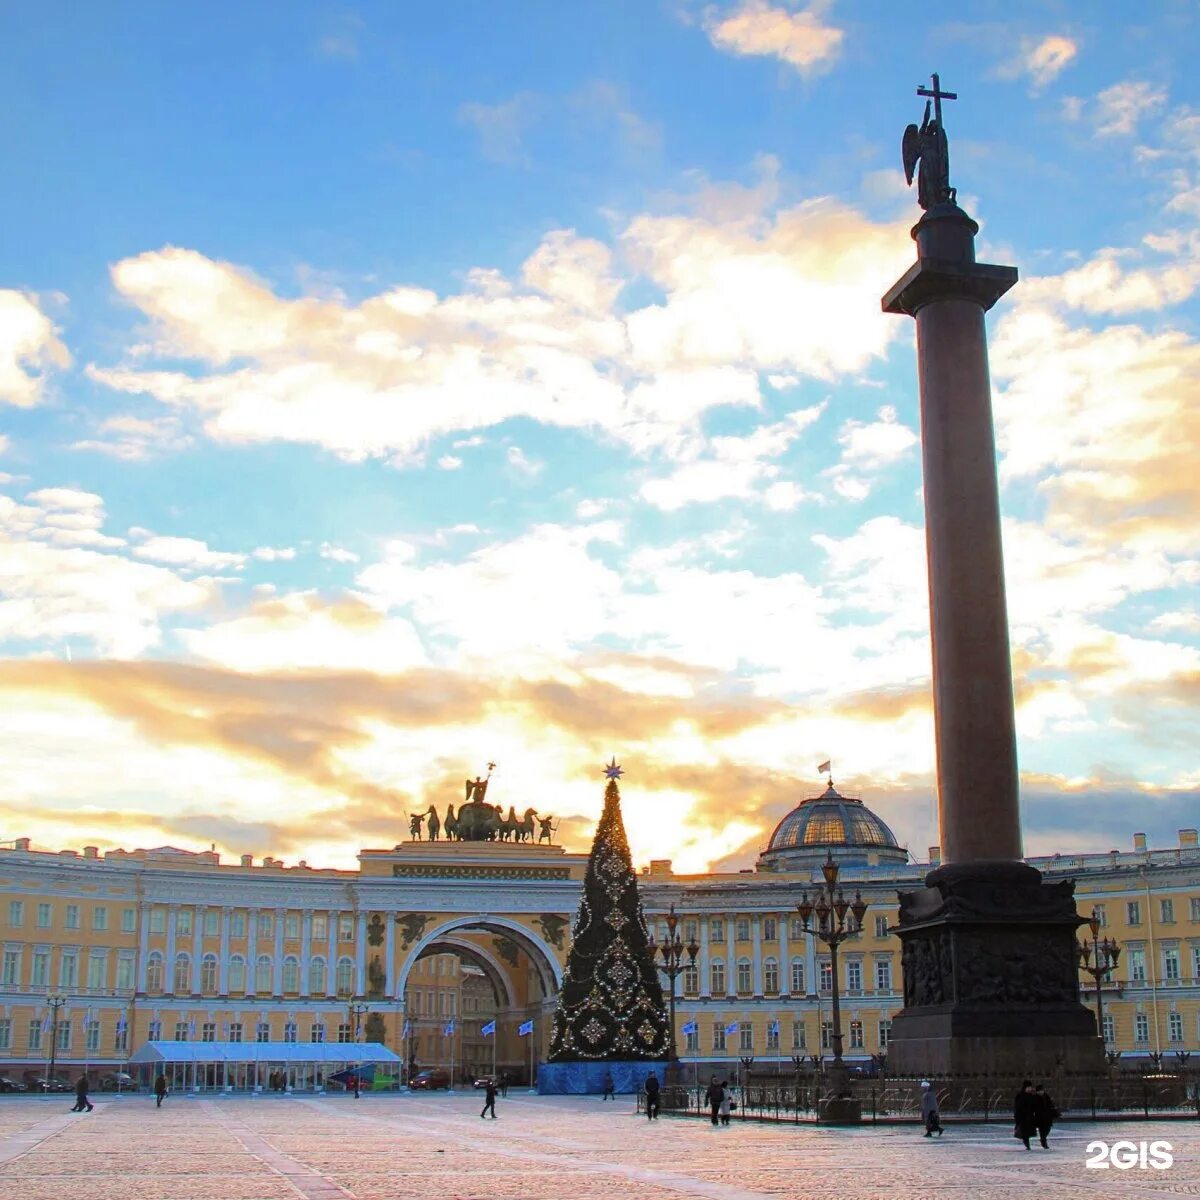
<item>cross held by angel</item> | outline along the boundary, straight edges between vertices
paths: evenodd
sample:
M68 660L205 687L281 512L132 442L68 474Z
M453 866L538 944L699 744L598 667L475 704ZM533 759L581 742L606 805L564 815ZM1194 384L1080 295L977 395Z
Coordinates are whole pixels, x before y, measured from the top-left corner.
M918 87L916 94L927 97L922 125L909 124L905 130L902 143L902 155L907 184L911 185L917 171L918 201L921 208L927 211L939 204L956 202L956 190L949 184L949 151L941 109L941 99L957 99L957 94L941 91L938 73L932 75L933 89Z

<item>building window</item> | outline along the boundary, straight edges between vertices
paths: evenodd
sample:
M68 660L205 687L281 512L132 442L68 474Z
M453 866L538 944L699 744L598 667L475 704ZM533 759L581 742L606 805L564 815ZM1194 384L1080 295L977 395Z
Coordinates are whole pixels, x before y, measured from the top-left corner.
M203 956L201 964L200 981L201 992L206 995L215 994L217 990L217 960L216 955L210 953Z
M780 1036L779 1023L776 1019L768 1023L766 1042L766 1050L778 1052L780 1048Z
M228 971L228 987L231 994L239 994L245 992L246 978L246 966L245 959L239 955L235 955L230 959Z
M338 995L351 995L355 990L354 981L355 975L354 961L347 957L338 960L335 984Z
M136 933L136 909L131 907L124 907L121 911L121 933Z
M10 1051L12 1047L12 1022L10 1018L0 1019L0 1051Z
M193 914L191 909L180 909L176 915L176 933L180 936L190 936L192 932L192 928Z
M1200 982L1200 946L1192 946L1192 977L1194 982Z
M29 1022L28 1037L28 1050L31 1052L40 1051L42 1047L43 1021L35 1018ZM50 1028L47 1024L46 1029Z
M242 1022L234 1022L229 1025L228 1034L228 1041L235 1043L241 1043L243 1039L244 1028Z
M104 953L91 953L88 960L87 985L88 989L101 990L107 986L107 962Z
M683 989L685 994L694 995L698 993L699 989L699 973L698 968L694 965L690 965L685 967L683 974Z
M50 928L52 924L52 907L50 903L39 903L37 906L37 915L36 919L38 928Z
M725 966L722 959L714 959L710 966L710 990L713 995L720 995L725 993L726 980L725 975Z
M135 961L131 955L122 955L117 959L116 988L121 991L133 990L134 986Z
M264 1021L256 1023L256 1042L263 1043L270 1041L270 1027L269 1022Z
M725 938L725 930L723 918L713 918L710 924L710 939L715 942L723 942Z
M352 1030L352 1026L348 1023L343 1022L338 1024L337 1029L337 1042L342 1044L351 1043L353 1039Z
M32 962L31 985L36 988L44 988L49 986L50 978L50 951L45 949L38 949L33 952Z
M753 1050L753 1031L751 1022L741 1022L739 1032L739 1050L745 1052L749 1052Z
M204 1042L216 1042L216 1026L215 1022L206 1022L202 1024L202 1036L201 1040Z
M164 934L166 927L166 915L165 910L161 907L155 907L150 910L149 917L149 932L153 934Z
M310 1043L324 1043L326 1030L324 1024L318 1023L313 1023L310 1028Z
M849 1043L851 1049L863 1049L864 1045L863 1021L859 1020L852 1020L850 1023Z
M328 919L326 914L322 913L315 913L312 917L312 937L314 940L319 939L326 939L328 936Z
M693 943L698 944L699 936L699 931L698 922L694 920L689 920L684 923L683 939L685 943Z
M1160 919L1161 923L1172 924L1175 920L1173 899L1160 899Z
M73 950L64 950L61 955L60 962L60 987L68 989L78 987L78 965L77 952Z
M323 957L315 957L310 961L309 972L309 993L314 994L323 994L326 990L326 965Z
M355 939L354 920L352 916L348 915L343 915L338 917L338 933L339 941L344 942L353 942Z
M284 1042L291 1043L296 1043L298 1040L298 1028L296 1023L290 1021L285 1024L284 1031Z
M750 959L743 957L738 959L737 968L737 989L740 994L749 994L752 989L752 973Z
M1137 926L1141 924L1140 906L1140 902L1136 901L1129 901L1127 904L1127 924L1131 926Z
M875 964L876 990L889 993L892 989L892 965L890 959L877 959Z
M59 1020L57 1028L57 1049L61 1052L69 1052L71 1049L71 1022L68 1020Z
M1144 982L1146 978L1145 961L1145 951L1141 948L1131 948L1128 954L1129 976L1130 982Z
M698 1030L695 1026L695 1022L691 1022L693 1028L689 1028L685 1035L685 1050L689 1052L698 1052L699 1048Z
M1189 902L1190 918L1191 922L1200 922L1200 897L1192 897Z
M176 957L174 965L173 982L173 991L177 994L186 994L191 992L191 980L190 959L187 954L181 952Z
M5 985L14 987L20 983L20 950L14 949L4 950L2 974L0 972L0 981Z
M723 1052L726 1050L726 1038L724 1022L718 1021L713 1023L713 1040L712 1047L714 1052L718 1051Z
M78 930L80 927L80 910L78 905L74 904L67 904L65 912L64 928L70 930Z
M790 965L791 985L790 990L792 994L801 995L805 993L805 964L803 958L793 958Z
M1138 1013L1135 1015L1134 1028L1135 1042L1142 1043L1148 1042L1149 1038L1149 1024L1147 1015L1143 1013Z
M789 936L791 941L796 942L802 942L806 936L803 923L799 917L791 917L789 924Z
M257 925L257 936L260 938L269 938L273 936L273 914L266 912L262 912L258 914Z
M255 992L267 994L271 993L273 986L271 959L265 955L260 955L257 959L255 969Z
M1168 947L1163 949L1163 969L1164 979L1168 981L1178 981L1180 977L1180 969L1179 950L1174 947Z
M220 913L215 909L209 908L204 911L203 920L203 933L207 936L216 936L219 932L219 927Z
M157 993L162 991L163 983L163 963L162 956L155 951L148 956L146 974L148 992Z
M850 959L846 965L846 973L847 989L851 991L862 991L863 982L862 961L857 959Z
M1181 1043L1183 1040L1183 1020L1182 1016L1179 1012L1172 1010L1168 1015L1168 1032L1169 1040L1173 1043Z
M822 959L819 963L819 976L820 982L819 987L822 992L832 991L833 983L832 962L828 959Z
M878 1030L880 1051L886 1051L890 1040L891 1027L892 1023L890 1019L880 1019Z
M888 928L889 920L886 915L876 915L874 921L875 939L886 939L889 935Z
M831 1021L823 1021L821 1025L821 1047L822 1051L828 1051L832 1049L833 1043L833 1029Z
M284 923L285 927L284 934L286 940L297 940L300 936L300 919L298 914L289 911L285 916Z
M9 926L15 928L19 928L23 926L24 922L24 902L19 900L15 900L9 902Z
M155 1041L162 1040L162 1021L157 1019L149 1021L148 1032L148 1040Z
M284 958L282 975L283 979L282 985L284 993L296 993L299 989L299 964L295 956L290 955Z
M92 910L93 924L93 931L107 931L108 927L108 910L106 906L97 906Z
M100 1042L101 1026L98 1020L93 1019L85 1022L85 1042L86 1050L90 1052L98 1052L100 1048Z
M739 942L745 942L750 940L750 921L745 918L738 918L736 922L735 931L735 940Z
M236 910L230 913L230 937L241 938L246 935L246 913L241 910Z
M802 1050L806 1049L806 1032L804 1024L799 1021L792 1022L792 1050Z
M773 957L768 957L764 963L764 990L769 993L777 993L779 989L779 972L777 960Z
M762 919L762 939L768 942L774 942L777 938L777 923L775 917L766 917Z

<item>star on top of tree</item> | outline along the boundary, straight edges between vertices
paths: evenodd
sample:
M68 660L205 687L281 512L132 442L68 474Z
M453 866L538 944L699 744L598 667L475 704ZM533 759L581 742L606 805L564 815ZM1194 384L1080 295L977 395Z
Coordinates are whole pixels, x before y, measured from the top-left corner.
M611 761L605 768L605 774L608 779L615 780L619 778L623 773L622 768L615 762L615 754Z

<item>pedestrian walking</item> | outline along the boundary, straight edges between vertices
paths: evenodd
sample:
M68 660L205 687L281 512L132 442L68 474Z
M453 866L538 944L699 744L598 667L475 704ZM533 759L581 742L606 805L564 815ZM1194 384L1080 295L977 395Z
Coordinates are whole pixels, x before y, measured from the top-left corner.
M495 1106L497 1095L497 1087L495 1081L489 1077L486 1084L485 1097L485 1104L481 1115L481 1119L485 1118L490 1110L492 1120L496 1118Z
M653 1071L647 1076L644 1086L646 1097L646 1109L648 1119L652 1120L657 1119L660 1108L660 1086L656 1075Z
M76 1084L75 1090L76 1096L76 1102L71 1112L93 1111L94 1106L90 1101L87 1094L88 1090L88 1083L87 1074L82 1074Z
M161 1108L163 1101L168 1093L167 1083L164 1074L160 1072L156 1077L153 1088L156 1099L156 1108Z
M615 1103L614 1081L611 1072L606 1072L603 1082L604 1090L602 1099L605 1101L612 1099Z
M509 1085L509 1077L507 1071L501 1071L499 1079L499 1092L500 1096L506 1098Z
M712 1125L717 1126L719 1122L721 1104L724 1098L724 1086L718 1082L717 1077L713 1076L705 1095L705 1101L710 1107Z
M1054 1123L1061 1115L1055 1106L1053 1101L1042 1085L1036 1085L1034 1091L1034 1116L1041 1146L1049 1150L1047 1138Z
M1036 1115L1037 1103L1032 1082L1026 1079L1022 1085L1014 1100L1014 1137L1021 1140L1026 1150L1030 1150L1030 1139L1037 1131L1037 1120Z
M719 1107L720 1124L727 1127L730 1123L730 1119L733 1103L727 1083L723 1080L721 1084L722 1092L722 1098Z
M922 1089L921 1102L921 1114L925 1124L925 1137L929 1138L936 1132L940 1137L944 1132L940 1120L940 1114L936 1095L929 1081L922 1081L920 1085Z

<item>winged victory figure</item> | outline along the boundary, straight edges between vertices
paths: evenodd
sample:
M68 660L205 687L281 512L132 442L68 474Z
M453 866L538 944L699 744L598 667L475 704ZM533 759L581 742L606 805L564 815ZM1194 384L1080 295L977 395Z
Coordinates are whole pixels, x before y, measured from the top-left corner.
M939 203L955 202L957 190L949 186L949 155L947 138L940 122L930 117L930 103L926 102L923 122L919 128L915 123L907 126L903 136L902 151L906 180L910 186L919 163L918 186L918 204L927 211Z

